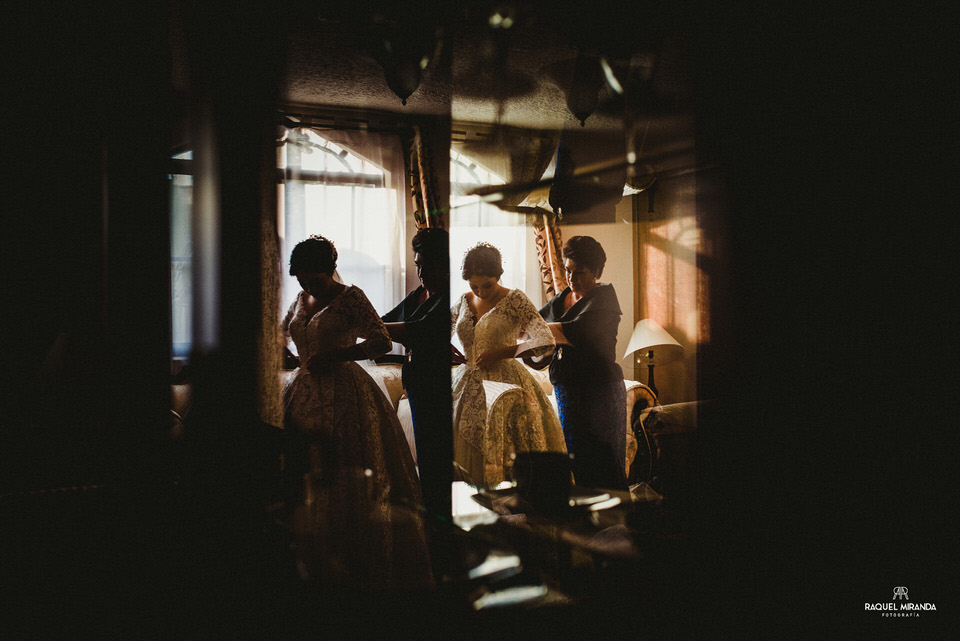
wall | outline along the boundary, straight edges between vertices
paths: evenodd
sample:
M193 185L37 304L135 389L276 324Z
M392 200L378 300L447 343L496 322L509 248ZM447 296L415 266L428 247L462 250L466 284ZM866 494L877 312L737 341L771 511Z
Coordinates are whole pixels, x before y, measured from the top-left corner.
M662 404L698 400L698 366L701 344L709 339L709 298L706 293L708 275L704 270L704 235L699 223L696 204L697 186L695 174L658 180L653 191L642 192L634 197L635 243L634 272L639 291L635 309L636 319L651 318L661 326L685 348L681 359L655 368L655 378L660 400ZM637 371L634 378L647 382L647 371ZM653 198L653 212L649 211L651 194Z
M631 197L627 197L618 202L615 222L566 225L561 224L562 237L564 241L575 235L585 235L594 237L603 247L608 259L599 282L611 283L615 289L623 313L618 333L616 353L618 357L622 357L627 346L635 322L633 318L634 303L637 289L634 284L633 266L634 262ZM624 370L625 378L635 378L630 360L621 358L620 362Z
M646 193L625 197L617 204L614 222L573 224L561 224L563 240L575 235L588 235L598 239L607 254L607 263L600 280L614 285L623 312L617 338L617 352L625 378L648 382L648 369L635 367L633 355L624 356L635 323L642 318L653 318L685 348L682 359L655 369L655 377L662 404L698 400L697 367L698 345L705 322L707 301L702 293L704 284L697 264L702 237L695 218L694 181L691 177L666 180L657 188L654 215L647 215L648 203ZM540 292L537 276L536 251L532 229L529 234L527 291L532 294ZM533 302L542 304L542 296L532 295Z

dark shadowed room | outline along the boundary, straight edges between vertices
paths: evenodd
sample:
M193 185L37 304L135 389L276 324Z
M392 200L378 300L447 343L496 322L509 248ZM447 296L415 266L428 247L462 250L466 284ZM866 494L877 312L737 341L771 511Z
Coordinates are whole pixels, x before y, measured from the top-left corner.
M97 3L20 2L4 9L4 401L0 423L0 634L9 639L486 639L727 638L932 638L958 618L956 483L952 482L956 340L949 320L955 294L954 116L953 16L936 2L921 10L661 1L286 1L251 3L110 0Z

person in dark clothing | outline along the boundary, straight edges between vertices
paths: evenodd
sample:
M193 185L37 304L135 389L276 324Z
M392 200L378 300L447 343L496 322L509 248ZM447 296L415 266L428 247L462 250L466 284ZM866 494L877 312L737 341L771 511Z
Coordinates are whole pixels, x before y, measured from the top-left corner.
M421 285L408 294L404 300L382 318L393 341L403 344L407 349L407 359L403 366L402 381L410 403L422 492L428 519L451 519L451 501L453 437L451 424L452 406L450 390L451 350L450 339L449 250L448 232L439 228L426 228L419 231L412 240L414 259ZM453 349L453 361L463 358Z
M593 488L628 489L625 470L626 428L626 396L622 370L616 359L616 341L621 312L613 285L598 282L607 258L600 243L590 236L574 236L567 241L562 251L569 286L550 300L540 311L554 335L558 347L549 361L550 380L553 384L567 447L573 458L572 465L576 484ZM542 369L547 362L526 358L527 365Z

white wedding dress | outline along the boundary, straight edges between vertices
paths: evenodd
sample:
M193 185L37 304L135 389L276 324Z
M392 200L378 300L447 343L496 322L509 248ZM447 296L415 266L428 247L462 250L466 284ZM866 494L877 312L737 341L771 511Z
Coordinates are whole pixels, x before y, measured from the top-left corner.
M504 480L509 480L513 453L527 451L544 451L567 452L559 418L542 388L521 362L515 358L503 359L482 370L475 363L476 357L488 350L517 344L518 339L523 338L534 356L550 353L555 345L551 332L537 310L523 292L511 289L494 307L478 319L463 295L451 308L452 328L461 342L467 362L454 370L452 380L454 411L454 461L465 470L465 479L474 484L494 485ZM495 411L489 416L483 380L518 385L523 393L514 401L494 406Z
M296 449L295 482L304 482L304 495L297 512L298 554L301 570L329 581L379 589L432 584L432 576L423 526L417 511L422 499L416 468L393 405L370 376L356 361L334 362L318 372L298 367L283 390L284 424L300 444ZM302 364L328 348L356 346L358 337L366 340L362 347L369 357L379 356L389 349L391 341L382 321L360 288L348 286L324 308L312 314L306 309L302 291L295 299L282 323L283 332L294 341Z

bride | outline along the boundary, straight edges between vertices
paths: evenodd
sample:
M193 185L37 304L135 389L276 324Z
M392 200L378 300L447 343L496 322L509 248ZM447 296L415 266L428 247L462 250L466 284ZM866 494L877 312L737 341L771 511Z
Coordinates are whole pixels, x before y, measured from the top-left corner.
M500 252L492 245L480 243L468 251L463 261L462 277L469 282L471 291L463 294L451 308L452 328L463 346L467 362L454 371L452 379L455 421L454 438L454 460L466 472L467 480L477 485L494 485L509 478L512 454L524 451L544 451L567 452L561 426L552 405L535 379L516 358L520 355L542 356L553 352L555 341L549 329L530 300L519 290L506 288L498 282L503 272ZM522 402L488 417L483 380L514 384L521 388Z
M292 442L285 465L290 482L302 486L294 518L298 538L298 563L303 575L368 588L386 588L433 584L423 525L416 512L422 500L415 465L394 409L376 383L356 361L383 355L392 343L383 323L361 289L334 280L337 252L330 240L315 235L296 245L290 257L290 274L296 276L302 288L282 322L283 333L294 341L301 364L283 390L284 423Z

